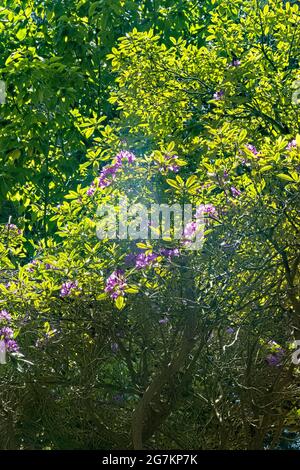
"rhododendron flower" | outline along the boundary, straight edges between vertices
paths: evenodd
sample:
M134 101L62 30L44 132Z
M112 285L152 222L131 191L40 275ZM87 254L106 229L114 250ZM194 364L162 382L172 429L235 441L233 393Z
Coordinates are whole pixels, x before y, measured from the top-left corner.
M164 256L168 258L176 257L180 256L180 252L178 248L173 248L175 249L161 249L160 251L160 255Z
M72 290L76 289L78 286L78 282L76 281L68 281L64 283L63 284L61 288L60 295L62 297L69 296L72 292Z
M11 339L7 339L9 340L5 341L6 350L9 352L17 352L19 351L19 347L18 343L15 340Z
M6 224L6 228L9 230L18 230L18 227L14 224L8 223L10 224Z
M124 261L126 265L131 265L135 264L136 259L136 255L132 253L130 253L126 255Z
M192 238L195 234L197 229L197 223L195 222L191 222L187 224L184 230L184 237L188 238Z
M282 362L283 358L285 354L285 350L278 345L275 341L269 341L268 344L270 345L271 349L272 352L266 356L266 360L269 366L280 366Z
M282 360L285 353L282 349L282 352L279 352L272 354L267 355L266 360L269 366L279 366L282 364Z
M123 270L116 270L107 278L106 283L105 292L109 294L111 298L115 300L116 299L121 296L124 296L124 290L126 289L127 285Z
M234 334L235 332L235 331L232 327L228 327L226 330L226 333L230 334Z
M93 196L95 192L96 188L95 190L95 186L93 182L89 188L88 187L87 194L89 196Z
M112 183L115 178L117 173L122 166L123 162L126 161L130 164L134 162L136 158L134 154L130 152L126 151L122 151L117 154L114 163L103 168L99 175L98 184L99 187L102 188L108 187Z
M214 100L220 100L224 97L225 93L223 90L222 90L215 92L213 96Z
M11 315L5 310L1 310L0 313L0 322L3 321L5 321L9 323L11 320Z
M180 159L178 155L164 155L164 157L165 163L161 164L159 169L161 172L166 171L171 171L176 173L179 171L180 167L180 166L176 164L176 160Z
M258 152L255 146L251 144L247 144L246 146L250 152L251 151L255 156L256 154L257 156Z
M0 337L2 337L6 340L7 340L13 337L13 332L12 328L8 327L4 327L0 329Z
M230 189L231 189L231 192L233 197L237 197L241 195L241 191L236 188L232 186Z
M16 233L20 235L22 234L22 230L18 228L15 224L8 223L7 225L6 223L6 227L9 231L18 232Z
M148 254L144 253L140 253L136 258L136 268L138 269L142 269L147 267L150 265L157 259L158 255L154 253Z
M116 159L119 163L121 163L125 160L130 164L131 164L136 160L136 156L132 153L128 151L124 150L122 151L121 151L117 154Z
M212 217L216 217L218 214L217 210L213 204L202 204L198 206L196 212L196 218L202 217L205 214L207 214Z
M176 173L179 171L180 167L177 165L169 165L167 168L168 170Z
M297 147L297 144L296 139L294 139L288 143L287 148L289 150L290 150Z
M110 166L104 167L99 176L98 182L98 186L102 188L104 188L110 185L113 181L115 177L117 172L121 166L121 162L116 162L115 164Z
M56 269L54 270L58 269L56 268L52 265L50 263L46 263L45 265L45 269L47 270Z

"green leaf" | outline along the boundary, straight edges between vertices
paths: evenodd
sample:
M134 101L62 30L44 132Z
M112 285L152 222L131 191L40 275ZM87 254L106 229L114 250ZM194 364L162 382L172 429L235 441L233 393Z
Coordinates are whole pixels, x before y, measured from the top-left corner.
M283 180L291 182L295 182L293 178L291 176L284 174L280 173L282 174L277 174L277 177Z
M125 306L125 300L123 296L119 296L115 301L115 304L118 310L122 310Z
M181 189L181 188L177 181L170 179L168 179L166 180L169 185L179 190Z
M27 34L27 31L24 27L23 29L21 29L17 32L16 36L20 41L24 40Z

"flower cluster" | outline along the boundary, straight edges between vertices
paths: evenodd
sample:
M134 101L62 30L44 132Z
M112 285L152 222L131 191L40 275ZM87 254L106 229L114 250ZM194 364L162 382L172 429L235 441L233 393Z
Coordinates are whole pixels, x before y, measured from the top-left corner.
M269 344L271 346L271 350L272 352L266 356L266 361L269 366L276 366L276 367L281 365L285 354L285 350L278 345L275 341L270 341Z
M202 204L200 205L199 205L196 211L196 218L202 217L202 216L206 214L208 216L214 218L218 216L218 213L216 207L212 204Z
M185 226L183 234L184 238L184 243L192 241L192 240L195 235L198 228L198 223L195 221L191 222L190 222Z
M4 341L6 350L9 352L18 352L19 350L19 346L17 342L13 339L14 333L13 329L9 326L8 325L10 324L11 320L11 315L5 310L1 310L0 313L0 326L1 324L0 333L0 340Z
M90 197L94 195L95 191L96 191L95 184L93 181L92 183L88 189L86 194Z
M23 234L22 233L21 229L18 228L15 224L9 223L7 224L6 225L7 230L11 231L18 234L19 235Z
M1 310L0 313L0 322L5 322L10 323L11 319L11 315L5 310Z
M292 149L297 147L297 144L296 139L294 139L288 143L287 148L288 150L292 150Z
M241 191L236 188L232 186L230 189L233 197L239 197L241 195Z
M257 155L258 153L258 152L255 146L251 144L247 144L246 146L249 151L253 153L253 155Z
M124 274L125 273L121 270L116 270L107 278L106 283L105 292L109 294L111 298L115 300L119 297L125 295L125 290L127 286L127 283Z
M136 262L135 267L138 269L142 269L147 267L153 263L158 257L158 255L154 253L139 253L136 258Z
M176 257L180 256L180 252L178 248L175 248L171 249L161 249L160 251L160 255L165 257L169 259L169 261L172 257Z
M220 100L224 97L225 93L223 90L221 90L216 92L215 92L213 96L213 99L216 100Z
M229 334L234 334L235 332L234 328L230 327L229 326L226 330L226 333Z
M72 292L73 290L78 288L78 282L76 281L68 281L64 283L63 282L60 292L60 296L63 297L69 296Z
M164 161L161 165L160 163L160 168L159 168L161 172L170 171L176 173L179 171L180 167L177 163L177 161L179 158L179 156L177 155L164 155Z
M131 164L135 161L136 158L134 154L128 151L122 151L119 152L116 156L112 165L108 165L101 170L98 180L98 187L103 188L110 186L116 177L117 172L120 170L124 162ZM94 181L87 190L87 195L92 197L96 190Z
M165 317L161 319L160 318L159 323L160 325L164 325L168 323L169 321L170 320L166 317Z
M132 265L138 269L143 269L148 267L152 265L156 261L159 256L165 257L170 262L171 258L180 256L180 250L177 248L162 248L156 253L147 253L143 252L136 255L136 254L131 253L125 256L125 265Z
M217 210L214 205L210 204L202 204L197 207L196 214L196 220L187 224L184 229L183 234L183 245L188 246L193 240L199 230L203 229L203 218L205 215L212 219L217 218L218 214Z

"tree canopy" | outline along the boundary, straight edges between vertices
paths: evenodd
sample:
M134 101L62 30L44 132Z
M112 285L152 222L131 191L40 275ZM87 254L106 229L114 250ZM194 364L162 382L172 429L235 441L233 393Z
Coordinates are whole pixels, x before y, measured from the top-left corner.
M3 0L0 10L0 78L6 85L6 102L0 105L0 222L0 337L7 347L7 364L0 364L0 448L9 449L258 449L283 447L284 436L298 436L300 413L299 390L299 367L295 361L295 340L300 340L299 254L300 112L300 19L298 2L247 0L180 0L97 0ZM154 206L192 205L199 208L204 231L202 247L192 251L189 246L199 227L198 216L183 228L182 238L154 237L151 222L142 231L135 205ZM122 220L121 200L136 210L129 214L131 228L140 225L141 237L99 237L99 206L115 208L117 220Z

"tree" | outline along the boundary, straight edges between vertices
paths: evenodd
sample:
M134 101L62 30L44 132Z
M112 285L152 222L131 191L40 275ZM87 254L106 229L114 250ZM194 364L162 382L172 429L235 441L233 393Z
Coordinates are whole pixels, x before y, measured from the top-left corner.
M69 90L71 98L48 105L54 115L43 130L37 123L32 132L50 147L40 160L34 160L32 168L48 165L46 173L56 174L70 157L70 172L62 170L62 181L50 190L36 218L40 232L29 237L10 222L3 228L1 300L4 309L3 324L12 326L21 349L9 351L9 363L1 369L3 448L120 448L259 449L279 446L284 430L293 430L299 419L299 371L290 359L300 332L299 289L299 107L291 98L299 73L296 61L300 43L298 6L273 0L202 3L203 14L184 1L184 20L178 35L173 32L175 18L163 32L161 24L166 8L174 9L171 2L110 4L117 25L113 42L98 54L93 42L95 21L104 21L105 12L100 3L66 2L54 6L53 30L43 47L61 64L62 81L78 83L82 76L90 77L81 91ZM121 219L120 201L126 197L129 204L192 204L198 207L205 229L203 246L197 250L188 250L199 220L184 226L182 239L98 239L96 229L102 228L96 209L110 203ZM61 89L48 66L39 64L36 80ZM76 57L73 71L67 56L84 44L93 49L92 60ZM79 28L78 43L73 34L61 33L61 26ZM122 31L121 15L128 15L131 32ZM21 259L29 245L34 246L34 259ZM99 86L99 62L104 69L107 82ZM56 37L67 37L74 42L65 48ZM81 146L85 155L78 161L73 152ZM109 90L108 104L96 86ZM32 189L37 184L33 176L27 176ZM20 199L20 190L9 197L12 201ZM141 11L147 12L145 23L138 18ZM97 26L105 38L103 23ZM27 148L35 147L31 138ZM32 198L27 209L33 211ZM68 149L62 158L61 147ZM76 27L68 18L76 18Z

